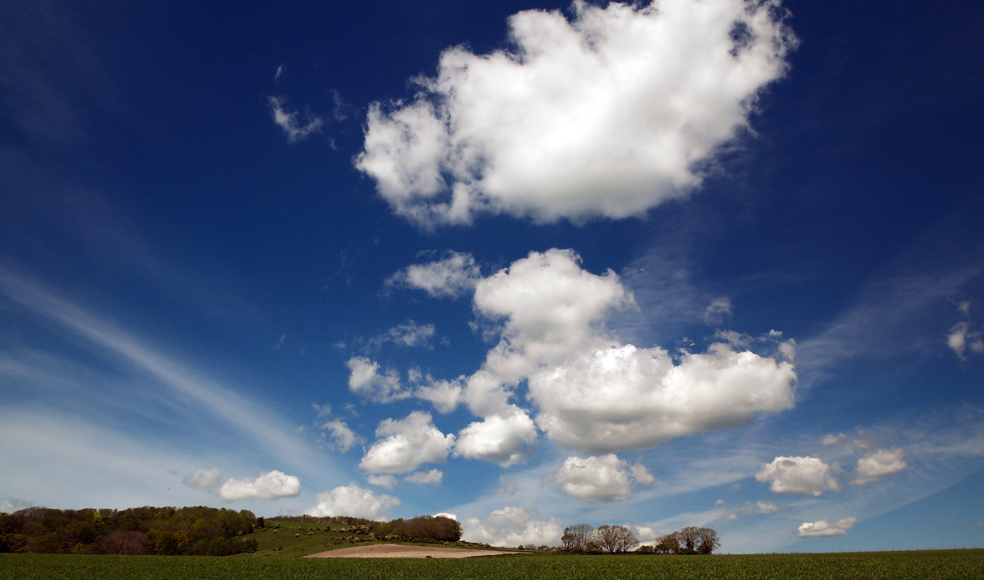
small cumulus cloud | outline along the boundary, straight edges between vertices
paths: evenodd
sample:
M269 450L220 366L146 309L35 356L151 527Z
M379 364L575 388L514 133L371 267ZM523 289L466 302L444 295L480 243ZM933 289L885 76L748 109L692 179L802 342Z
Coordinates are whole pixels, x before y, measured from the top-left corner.
M562 491L568 495L594 503L600 503L624 500L631 496L631 480L646 485L652 484L654 479L647 469L639 463L629 468L626 461L618 458L614 453L598 457L568 457L559 471L550 476L551 480L561 485Z
M448 251L442 259L424 264L415 264L397 272L389 277L385 283L387 287L406 287L425 291L429 296L437 298L455 298L473 290L481 277L480 269L471 254Z
M443 480L443 472L436 469L432 469L427 471L414 472L404 477L404 481L418 484L440 486Z
M392 509L401 504L399 499L385 494L377 495L370 490L362 488L353 483L347 486L341 486L318 494L316 498L317 504L304 512L317 517L346 516L376 520L386 518Z
M300 115L296 110L291 111L286 108L286 97L278 96L270 96L268 100L273 116L274 122L286 133L288 142L292 143L303 140L314 133L320 133L323 127L323 120L319 117L306 114L303 125L298 119Z
M797 534L799 538L822 537L828 537L840 535L845 535L850 528L858 521L853 517L847 517L832 523L822 520L814 522L806 522L799 526Z
M947 344L957 355L962 360L966 360L966 354L968 350L974 354L979 354L984 353L984 342L981 331L972 331L969 322L961 322L952 327L947 337Z
M21 499L13 498L8 498L0 502L0 512L7 513L12 513L32 506L32 503Z
M369 484L378 486L389 490L393 489L397 482L395 475L385 474L374 474L368 476L367 480Z
M381 373L380 364L365 357L355 356L346 363L350 371L349 386L351 391L367 399L381 403L388 403L410 397L412 393L404 389L401 383L399 373L392 368Z
M457 407L461 398L463 388L461 379L451 381L445 380L435 380L429 376L427 378L427 384L417 386L413 394L418 399L429 401L439 413L446 414L454 411Z
M351 449L354 445L363 439L353 432L344 421L336 419L325 422L320 428L329 432L332 440L332 446L339 451L343 453Z
M903 459L904 453L902 449L881 449L869 453L859 459L851 483L855 485L859 485L875 481L889 475L905 470L909 467Z
M485 519L469 518L464 522L462 540L477 543L485 543L495 546L509 547L526 544L545 545L556 545L560 540L562 533L562 524L558 518L541 519L538 509L521 507L506 507L492 512Z
M246 499L263 499L267 500L285 497L295 497L301 493L301 485L299 479L295 476L287 475L282 472L276 470L263 473L258 477L254 478L235 479L229 478L217 491L218 495L225 501L234 501Z
M771 491L782 494L807 494L817 496L821 495L824 491L838 491L840 487L832 474L831 466L816 457L776 457L771 463L762 465L761 469L755 476L759 482L770 482Z
M532 455L531 447L537 440L536 426L526 413L516 407L512 407L504 413L491 414L481 421L471 423L459 432L457 444L455 448L455 456L488 461L495 463L502 467L507 467L526 462Z
M457 521L458 521L456 514L449 513L445 512L436 513L434 517L443 517Z
M830 434L826 435L820 439L820 444L827 447L834 446L838 446L844 443L847 438L846 434L842 433L835 434Z
M773 503L768 502L758 501L754 507L754 513L762 515L770 514L779 512L782 508Z
M642 543L651 543L660 538L662 536L652 528L647 526L629 525L627 527L632 531L638 540Z
M359 465L360 468L371 473L401 474L416 470L423 463L445 463L449 452L454 444L455 438L453 434L444 435L433 424L431 414L415 411L402 420L387 419L381 422L376 431L377 440L366 453Z

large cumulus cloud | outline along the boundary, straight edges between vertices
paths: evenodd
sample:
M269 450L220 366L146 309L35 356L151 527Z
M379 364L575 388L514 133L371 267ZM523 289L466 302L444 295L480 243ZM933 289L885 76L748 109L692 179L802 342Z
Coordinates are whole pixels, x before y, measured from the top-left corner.
M614 342L580 354L563 364L541 370L529 378L529 393L540 408L536 423L551 438L567 446L597 452L646 448L676 437L751 423L758 412L777 412L793 407L793 386L796 376L791 363L760 356L750 351L736 352L729 344L715 343L703 354L684 354L678 363L662 348L643 349Z
M442 52L437 77L414 79L420 90L414 100L387 105L375 103L369 108L363 152L356 159L356 167L375 179L378 191L397 213L424 225L469 222L476 212L508 213L547 222L563 218L579 220L594 216L617 218L638 215L668 199L682 196L702 181L701 167L712 160L716 150L745 128L762 88L786 74L786 55L797 43L786 23L780 0L667 0L645 7L612 2L604 8L575 0L571 20L558 11L528 10L509 18L511 49L478 56L459 46Z
M570 250L553 249L534 253L475 283L473 307L486 334L500 338L476 373L451 380L433 380L417 389L416 397L433 402L440 412L449 412L462 403L484 421L473 423L458 434L457 455L485 459L507 466L524 460L537 437L535 426L566 447L594 453L647 448L672 438L747 423L763 412L778 412L793 407L796 377L792 360L796 355L793 341L779 342L780 332L769 333L776 352L773 357L756 354L744 343L715 342L703 353L682 352L675 356L658 347L642 348L621 342L605 325L613 314L637 307L633 295L612 270L598 275L582 269L579 255ZM535 408L524 409L516 393L525 380L528 387L527 399Z

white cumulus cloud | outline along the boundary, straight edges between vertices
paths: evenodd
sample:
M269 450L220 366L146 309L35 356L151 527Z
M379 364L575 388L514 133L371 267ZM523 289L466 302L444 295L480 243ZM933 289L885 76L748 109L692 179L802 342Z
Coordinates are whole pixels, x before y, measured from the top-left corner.
M397 498L384 494L378 496L370 490L361 488L353 483L347 486L341 486L318 494L316 498L318 503L305 512L316 517L339 516L346 516L376 520L387 518L390 511L401 503Z
M32 503L18 498L8 498L0 502L0 512L5 513L12 513L32 506Z
M461 380L447 381L449 380L433 380L432 378L428 384L418 386L414 392L414 397L431 402L439 413L446 414L454 411L457 407L461 398L462 392Z
M411 391L403 389L398 372L392 369L382 372L378 363L364 357L357 356L350 359L347 363L350 372L349 387L352 392L379 403L387 403L406 398L411 396Z
M855 485L859 485L875 481L881 478L904 470L908 467L903 458L903 449L882 449L868 453L858 460L853 479L851 483Z
M489 415L481 421L471 423L459 432L454 456L491 461L503 467L509 467L526 461L533 455L530 449L537 439L537 433L534 423L525 412L513 406L506 413Z
M857 522L856 518L852 517L847 517L832 523L822 520L814 522L806 522L798 527L798 537L802 538L815 537L827 537L846 534L849 529Z
M563 532L560 520L551 516L548 520L540 519L539 511L534 508L511 507L493 511L486 519L470 518L464 522L462 539L469 542L486 543L494 546L509 547L528 544L543 545L558 545Z
M615 311L635 306L633 295L622 285L618 276L610 270L600 276L582 269L580 256L571 250L552 249L542 253L534 252L478 283L473 303L477 312L492 321L501 322L501 341L488 355L483 368L504 382L514 382L532 374L542 365L562 362L571 354L592 343L608 316Z
M958 356L961 360L965 359L967 349L976 354L984 353L984 343L981 332L975 331L971 331L969 323L965 322L961 322L952 327L947 337L947 344Z
M476 212L508 213L545 222L601 216L617 218L640 214L666 200L683 196L702 181L701 166L712 161L717 150L744 129L762 89L785 74L787 53L797 42L785 22L780 0L749 2L742 0L664 0L645 7L612 2L604 8L576 0L571 21L559 11L528 10L509 18L511 49L478 56L459 46L442 52L437 77L413 79L420 89L414 101L387 106L375 102L369 108L363 152L356 158L356 167L376 180L377 190L398 214L424 225L470 222Z
M770 491L783 494L811 494L818 497L825 491L838 491L840 487L833 476L831 467L818 458L814 457L780 457L775 458L770 464L763 464L759 472L755 476L759 482L770 482Z
M563 492L573 497L596 503L624 500L631 496L631 479L646 485L653 483L654 479L645 467L640 464L629 467L626 461L618 458L614 453L603 456L582 458L578 457L568 457L559 471L552 475L551 479L560 485Z
M396 476L389 474L374 474L367 477L367 482L372 485L375 485L392 491L397 482Z
M749 424L759 412L779 412L793 407L796 375L791 363L760 356L750 351L735 352L729 344L713 343L704 354L685 353L678 365L662 348L643 349L612 342L607 345L586 351L563 364L541 370L529 378L529 393L540 409L535 422L551 438L566 446L598 452L647 448L673 438L718 429Z
M184 478L183 483L187 486L208 491L216 492L222 484L223 474L219 469L215 468L209 469L198 469L193 472Z
M768 502L757 501L754 508L754 513L763 515L775 513L781 511L781 508L775 504Z
M443 472L436 469L432 469L430 470L411 473L404 477L404 481L413 483L439 486L443 480Z
M295 476L288 475L276 470L263 473L257 478L229 479L218 489L218 494L223 500L232 501L257 498L270 500L285 497L293 497L299 495L301 491L301 485L299 479Z
M481 278L480 269L471 254L450 251L442 259L424 264L414 264L390 276L386 281L387 286L397 286L408 287L422 290L432 297L447 297L454 298L472 290Z
M828 434L821 438L820 444L824 446L837 446L843 444L847 437L845 433L839 433L837 434Z
M449 381L432 380L416 389L415 396L433 402L439 412L449 412L463 402L480 420L459 433L457 455L485 459L507 466L524 460L537 437L536 426L563 446L595 454L646 448L676 437L751 423L759 413L781 411L792 408L797 377L792 362L795 356L793 340L779 342L781 333L735 345L713 342L704 353L682 353L676 358L662 348L641 348L620 342L605 326L617 312L638 308L632 294L611 269L599 276L581 268L581 256L570 250L552 249L545 252L534 252L476 283L473 306L487 335L500 338L476 373ZM522 409L514 401L516 388L526 379L533 410ZM750 344L764 342L779 343L775 359L751 352Z
M324 423L321 428L330 432L333 442L333 446L341 452L347 452L354 445L362 439L352 431L344 421L336 419Z
M376 431L377 440L364 455L359 467L371 473L380 473L401 474L416 470L423 463L445 463L449 452L454 444L455 438L453 434L444 435L433 424L431 414L415 411L402 420L387 419L381 422Z

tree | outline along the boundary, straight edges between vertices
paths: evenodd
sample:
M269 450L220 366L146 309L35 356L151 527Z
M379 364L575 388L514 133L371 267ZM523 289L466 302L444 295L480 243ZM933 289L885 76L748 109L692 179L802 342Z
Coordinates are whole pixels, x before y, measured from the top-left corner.
M567 551L578 552L584 551L587 546L593 527L585 523L575 525L565 528L563 537L561 538Z
M629 529L625 526L603 525L597 529L591 534L591 538L610 554L626 552L638 545L639 541Z
M681 548L680 553L687 554L693 554L697 553L697 546L700 541L700 537L699 528L695 526L690 526L684 528L678 532L680 535Z
M660 554L678 554L680 551L680 539L679 532L675 532L661 538L655 545L655 551Z
M715 530L708 528L699 528L698 533L700 540L700 545L697 550L697 553L702 554L711 554L715 548L720 547L720 541Z

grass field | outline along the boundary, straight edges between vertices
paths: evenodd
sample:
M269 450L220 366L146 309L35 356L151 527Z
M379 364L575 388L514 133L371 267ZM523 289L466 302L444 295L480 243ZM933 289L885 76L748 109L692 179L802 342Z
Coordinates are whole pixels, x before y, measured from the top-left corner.
M0 554L0 580L101 579L115 580L146 579L210 579L360 580L555 579L592 580L622 579L655 580L673 579L686 580L877 580L984 580L984 549L916 552L713 556L524 556L451 560L425 559L360 560L287 558L244 556L219 557L145 556L89 556L22 554Z
M354 535L346 526L302 523L282 520L266 520L266 527L253 533L251 537L257 538L258 550L252 557L298 557L331 550L383 542L348 542L343 539ZM358 536L364 540L366 536Z

